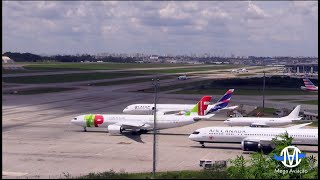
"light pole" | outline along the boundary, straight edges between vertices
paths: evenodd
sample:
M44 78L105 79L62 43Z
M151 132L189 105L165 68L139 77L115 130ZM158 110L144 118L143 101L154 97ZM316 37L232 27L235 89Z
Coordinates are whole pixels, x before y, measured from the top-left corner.
M156 77L153 79L152 79L154 87L155 96L154 97L154 118L153 135L153 178L155 178L156 166L156 130L157 132L156 123L156 114L157 110L156 112L157 96L157 88L159 81L160 80Z
M262 114L264 114L264 110L265 98L265 71L263 71L264 76L263 77L263 103L262 110Z

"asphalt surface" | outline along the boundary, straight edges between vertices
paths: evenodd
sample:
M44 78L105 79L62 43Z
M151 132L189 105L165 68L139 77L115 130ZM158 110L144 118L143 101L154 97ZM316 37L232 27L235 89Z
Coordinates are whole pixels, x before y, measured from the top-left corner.
M56 178L63 177L63 173L69 173L73 176L83 175L92 172L100 172L112 169L116 171L123 170L127 172L152 172L152 134L144 134L140 136L133 136L129 134L122 136L112 136L106 133L106 129L91 129L87 132L82 132L81 128L70 123L72 118L81 114L94 113L104 114L113 113L121 114L123 109L128 105L136 103L153 103L154 93L139 93L130 91L146 86L152 87L149 82L132 84L97 87L93 86L83 86L83 81L78 84L63 84L60 86L76 86L80 89L70 91L32 95L3 95L2 120L3 149L2 154L3 159L2 178ZM225 112L220 112L210 121L202 121L187 126L159 131L157 149L157 171L187 170L185 169L195 170L199 169L199 159L220 160L226 160L242 154L246 157L250 156L241 150L239 144L208 144L206 148L200 148L199 143L188 140L188 135L198 128L210 126L226 126L221 122L227 118ZM202 95L188 95L168 94L161 92L158 96L158 103L181 103L194 104L200 99ZM262 97L258 96L232 96L231 105L243 104L253 106L261 105ZM270 101L280 96L267 96L266 107L281 108L285 107L293 109L297 104L293 102L279 101ZM309 154L318 157L318 147L303 146L300 150L307 150ZM281 98L308 100L317 98L319 96L281 96ZM181 81L170 79L163 81L174 84L181 83L188 83L202 78L196 76L186 81ZM318 109L317 105L302 105L302 109ZM212 101L216 101L223 94L214 96ZM31 85L35 88L41 86ZM9 88L16 88L18 85Z

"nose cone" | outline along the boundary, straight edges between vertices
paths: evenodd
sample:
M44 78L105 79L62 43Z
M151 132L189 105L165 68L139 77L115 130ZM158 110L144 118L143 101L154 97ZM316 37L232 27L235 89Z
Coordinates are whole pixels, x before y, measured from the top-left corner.
M189 137L189 139L194 141L195 137L193 134L190 134Z
M71 120L71 123L79 126L85 127L86 125L84 118L84 116L78 116L74 118Z
M230 120L228 119L224 121L224 124L230 125Z
M190 134L188 138L193 141L198 141L199 139L199 135L197 134Z
M128 114L129 113L131 108L129 107L131 106L127 106L123 111L123 113Z

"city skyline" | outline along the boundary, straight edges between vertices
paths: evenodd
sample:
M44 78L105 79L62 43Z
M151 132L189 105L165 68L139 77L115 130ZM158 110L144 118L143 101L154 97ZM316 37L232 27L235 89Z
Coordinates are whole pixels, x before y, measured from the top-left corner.
M254 2L243 1L179 2L172 1L166 2L155 1L129 2L98 1L94 2L80 1L72 2L54 1L44 2L38 1L34 2L28 1L24 2L16 1L3 1L3 52L29 52L37 54L72 54L123 53L130 54L137 53L161 55L166 54L178 55L203 54L207 53L211 55L226 56L233 54L237 56L304 56L309 57L318 56L318 5L316 1L274 1L264 2L260 1Z

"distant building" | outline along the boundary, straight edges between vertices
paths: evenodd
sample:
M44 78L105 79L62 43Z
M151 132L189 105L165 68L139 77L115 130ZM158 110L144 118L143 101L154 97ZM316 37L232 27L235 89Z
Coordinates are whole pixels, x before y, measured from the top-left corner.
M304 120L311 120L318 121L318 111L313 111L309 110L307 111L303 111L303 114L302 115Z
M151 55L150 59L157 60L160 58L156 55Z

